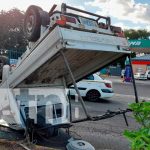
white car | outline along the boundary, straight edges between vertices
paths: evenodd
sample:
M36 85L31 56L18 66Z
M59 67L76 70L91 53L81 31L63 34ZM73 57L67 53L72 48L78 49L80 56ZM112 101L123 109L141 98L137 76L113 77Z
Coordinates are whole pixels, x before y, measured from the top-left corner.
M134 78L138 80L146 80L147 78L146 74L144 73L138 72L134 74Z
M149 78L150 80L150 70L147 70L145 74L148 80Z
M150 72L149 70L147 77L147 79L150 79Z
M91 101L95 101L99 99L100 98L109 98L113 96L114 94L112 87L112 83L111 81L102 79L99 75L95 74L88 76L87 78L82 80L77 83L78 88L82 97L86 97L87 99ZM76 95L76 92L73 85L72 87L71 85L70 90L70 95Z

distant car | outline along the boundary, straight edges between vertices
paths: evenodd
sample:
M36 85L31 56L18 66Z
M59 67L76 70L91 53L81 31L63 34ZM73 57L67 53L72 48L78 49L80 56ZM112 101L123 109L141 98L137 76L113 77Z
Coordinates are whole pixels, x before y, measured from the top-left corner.
M150 81L150 70L147 70L145 74L148 80L149 79Z
M125 71L126 70L122 69L121 74L121 78L123 78L125 73Z
M149 70L147 77L147 79L149 79L150 81L150 72Z
M114 94L112 87L112 83L111 81L102 79L99 75L95 74L88 76L87 78L82 80L77 83L78 88L82 97L86 97L87 99L91 101L96 101L100 99L98 98L109 98L113 96ZM70 89L70 95L75 95L76 93L75 88L74 90L74 86L71 86Z
M146 80L147 78L146 74L144 73L138 72L134 74L134 78L138 80Z

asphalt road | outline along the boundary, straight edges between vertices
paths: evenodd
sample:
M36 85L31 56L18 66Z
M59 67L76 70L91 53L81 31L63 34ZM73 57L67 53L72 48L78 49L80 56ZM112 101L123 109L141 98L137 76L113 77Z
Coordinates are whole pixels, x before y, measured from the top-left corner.
M132 112L126 114L129 126L126 126L125 119L124 121L123 115L118 115L112 118L96 121L88 121L79 123L71 124L73 125L70 129L70 135L75 138L80 139L87 141L92 144L95 148L95 150L130 150L129 143L129 142L123 135L124 130L133 130L138 128L139 126L134 120L132 116ZM131 102L129 98L119 95L118 95L108 99L101 99L100 98L98 102L95 102L85 101L85 104L88 111L91 116L103 115L107 110L116 111L120 109L126 109L129 103ZM67 138L69 139L64 132L60 132L60 136L48 139L46 143L40 139L41 143L41 145L45 145L58 150L65 150L65 146L67 142ZM85 115L81 106L80 102L73 100L72 101L72 116L73 120L75 120L85 118Z
M123 135L124 130L132 130L138 128L138 124L136 124L133 118L131 113L127 113L127 118L129 125L128 127L126 126L125 121L123 117L123 115L119 115L112 118L107 119L94 122L91 121L74 124L74 125L71 129L71 131L75 132L74 136L76 136L76 134L80 136L85 140L89 142L94 146L96 150L110 149L115 150L129 150L129 142ZM91 102L85 101L85 103L87 107L87 109L91 116L102 115L108 110L112 111L116 111L120 109L125 109L128 107L128 103L129 103L133 102L128 98L120 95L117 95L112 98L107 100L101 99L99 99L99 102ZM85 116L81 107L80 103L78 102L73 101L73 108L79 109L79 112L77 113L79 117L78 119L85 117ZM75 114L75 109L73 109L73 114ZM75 116L72 117L75 119Z
M131 83L122 82L122 81L123 80L118 77L108 77L110 78L105 78L111 80L113 83L113 88L115 93L118 94L124 95L127 96L132 96L130 97L134 96L134 91L133 84ZM139 99L143 100L143 98L146 98L147 101L147 98L150 98L150 80L135 80L136 82L137 94L138 92Z

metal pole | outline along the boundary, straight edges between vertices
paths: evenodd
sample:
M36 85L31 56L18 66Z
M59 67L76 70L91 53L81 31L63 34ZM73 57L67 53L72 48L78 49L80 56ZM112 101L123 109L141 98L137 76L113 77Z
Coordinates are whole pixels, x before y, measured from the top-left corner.
M66 4L64 3L62 3L61 7L61 11L64 15L66 12Z
M73 82L74 87L79 97L79 99L83 108L84 111L87 117L87 118L91 118L86 109L85 104L81 96L77 86L76 82L74 78L74 76L72 72L66 57L63 52L64 51L59 52L62 54L65 64L68 70L70 75Z
M138 97L136 85L134 76L133 71L132 62L131 61L131 57L132 56L128 55L130 64L131 66L131 73L133 85L134 89L135 97L135 102L138 103L139 102Z
M68 99L69 97L69 106L70 110L69 108L70 114L70 120L72 123L72 109L71 100L70 89L69 91L68 95L69 93Z
M69 9L83 13L93 16L105 19L106 19L107 21L108 17L103 16L92 13L84 10L80 9L70 6L69 6L64 3L63 3L61 7L62 9L61 10L65 10L66 13L66 9ZM62 11L62 12L63 12L64 11Z

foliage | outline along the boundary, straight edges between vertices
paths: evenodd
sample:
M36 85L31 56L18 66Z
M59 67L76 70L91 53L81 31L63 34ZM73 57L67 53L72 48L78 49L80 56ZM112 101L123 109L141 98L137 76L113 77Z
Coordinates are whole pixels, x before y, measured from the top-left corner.
M149 39L150 33L150 32L146 31L148 30L142 29L144 30L140 29L140 30L129 29L124 31L125 36L129 39Z
M20 50L24 50L26 46L26 42L27 44L23 31L23 26L24 12L22 12L18 9L14 8L16 9L12 9L6 12L7 11L1 11L0 14L0 49L7 49Z
M132 109L135 120L141 125L140 129L139 129L136 131L127 131L127 129L124 133L124 134L131 142L131 144L132 150L150 150L150 102L143 102L139 103L134 103L128 106Z

